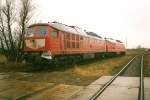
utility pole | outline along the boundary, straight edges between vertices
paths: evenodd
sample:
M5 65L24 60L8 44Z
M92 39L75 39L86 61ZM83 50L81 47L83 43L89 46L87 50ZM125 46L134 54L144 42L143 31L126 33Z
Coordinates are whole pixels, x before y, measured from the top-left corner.
M2 0L0 0L0 10L2 7Z
M126 40L125 38L126 42L126 50L127 48L127 33L126 36Z
M0 9L2 5L2 0L0 0Z

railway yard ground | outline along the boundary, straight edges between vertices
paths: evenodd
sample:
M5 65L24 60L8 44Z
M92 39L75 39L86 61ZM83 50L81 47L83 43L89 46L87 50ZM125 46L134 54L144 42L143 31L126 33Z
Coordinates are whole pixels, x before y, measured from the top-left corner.
M37 65L33 66L21 65L19 63L18 67L16 64L13 64L1 65L0 70L0 72L4 73L3 72L11 74L12 77L13 75L16 80L18 75L20 78L20 73L27 73L31 75L32 75L32 77L28 77L21 79L23 80L41 82L50 82L60 84L66 84L84 86L88 85L92 82L102 76L107 75L112 75L119 70L120 70L121 66L122 66L128 62L134 55L127 55L125 56L121 56L112 58L102 59L85 62L81 64L69 66L60 66L54 67L50 66L50 67L42 65L41 66ZM41 68L44 67L45 67L45 69ZM18 72L19 74L17 75Z
M150 56L149 51L137 50L128 50L127 54L125 56L121 56L109 58L101 59L95 59L91 61L86 61L82 63L74 65L68 66L58 66L56 67L44 65L36 65L32 66L23 64L20 64L8 63L5 57L1 56L0 63L0 100L14 100L18 99L20 100L24 99L39 100L65 100L67 99L81 90L85 87L88 86L96 80L100 78L100 77L111 76L115 75L118 71L122 69L123 66L127 64L128 61L132 59L135 55L145 53L144 58L144 77L150 77ZM135 70L136 68L139 64L139 58L137 58L133 64L130 66L134 66L127 69L126 70L120 77L125 76L130 76L134 77L138 76L139 70ZM45 97L44 99L42 98Z

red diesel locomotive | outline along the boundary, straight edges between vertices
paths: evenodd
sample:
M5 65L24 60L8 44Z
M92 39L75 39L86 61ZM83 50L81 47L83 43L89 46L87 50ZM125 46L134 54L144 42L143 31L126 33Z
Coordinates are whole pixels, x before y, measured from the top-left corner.
M42 57L40 58L48 59L52 60L57 58L72 57L92 58L94 57L103 56L106 54L124 54L125 52L125 48L123 43L117 40L109 39L108 38L104 39L92 32L87 32L83 30L80 28L73 26L69 26L56 22L53 22L49 23L40 23L31 25L28 27L28 31L25 35L24 42L25 43L24 48L25 53L29 55L34 54L39 55Z

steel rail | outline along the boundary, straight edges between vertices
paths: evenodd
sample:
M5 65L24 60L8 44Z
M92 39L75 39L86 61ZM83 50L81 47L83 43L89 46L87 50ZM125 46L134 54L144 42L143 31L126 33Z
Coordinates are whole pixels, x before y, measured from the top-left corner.
M144 83L143 70L143 54L141 60L140 74L140 81L139 94L139 99L137 100L144 100Z
M129 65L130 63L131 65L131 62L138 56L136 56L130 60L118 73L107 82L104 86L91 97L90 100L95 100L99 97L101 93L103 93L104 90L117 78Z

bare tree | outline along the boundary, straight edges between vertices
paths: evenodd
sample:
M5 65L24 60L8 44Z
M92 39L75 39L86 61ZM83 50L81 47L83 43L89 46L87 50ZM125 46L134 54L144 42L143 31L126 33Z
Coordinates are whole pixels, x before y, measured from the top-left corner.
M11 21L11 13L10 15L11 10L10 12L11 6L11 2L6 1L6 2L5 6L1 7L0 10L0 31L1 35L0 33L1 48L3 52L8 58L8 55L11 55L11 52L6 53L8 52L6 51L11 51L11 48L10 48L12 45L13 44L9 41L13 41L10 39L12 39L11 32L11 23L10 25Z
M33 7L31 4L32 3L31 0L21 0L20 4L22 5L15 5L14 1L12 0L5 0L5 4L4 5L0 7L0 45L3 52L1 53L5 54L8 59L14 61L18 61L18 59L22 58L23 52L23 48L24 40L23 42L24 35L26 32L26 28L31 18L31 13L30 13ZM15 28L12 28L14 23L18 23L19 24L15 25ZM19 8L19 11L18 10L16 11L15 7ZM17 12L19 12L19 15L18 17L16 13ZM19 26L19 30L18 28ZM16 19L18 20L15 20Z
M13 24L15 20L14 19L15 15L14 17L15 11L13 4L14 6L13 1L13 0L12 1L8 0L6 0L6 4L5 5L2 9L2 13L4 14L5 21L4 19L5 23L4 24L5 32L2 34L5 34L5 37L7 34L8 40L9 46L8 44L9 48L9 52L8 52L10 56L10 59L13 60L15 56L16 53L15 50L16 49L13 37L12 28L12 24Z
M17 56L18 58L22 57L23 53L23 52L24 44L23 46L24 43L23 38L24 40L24 36L26 32L26 28L28 25L31 18L31 11L33 10L32 1L33 0L22 0L21 5L21 9L19 15L20 20L19 21L20 32L19 36L18 47L18 52Z

